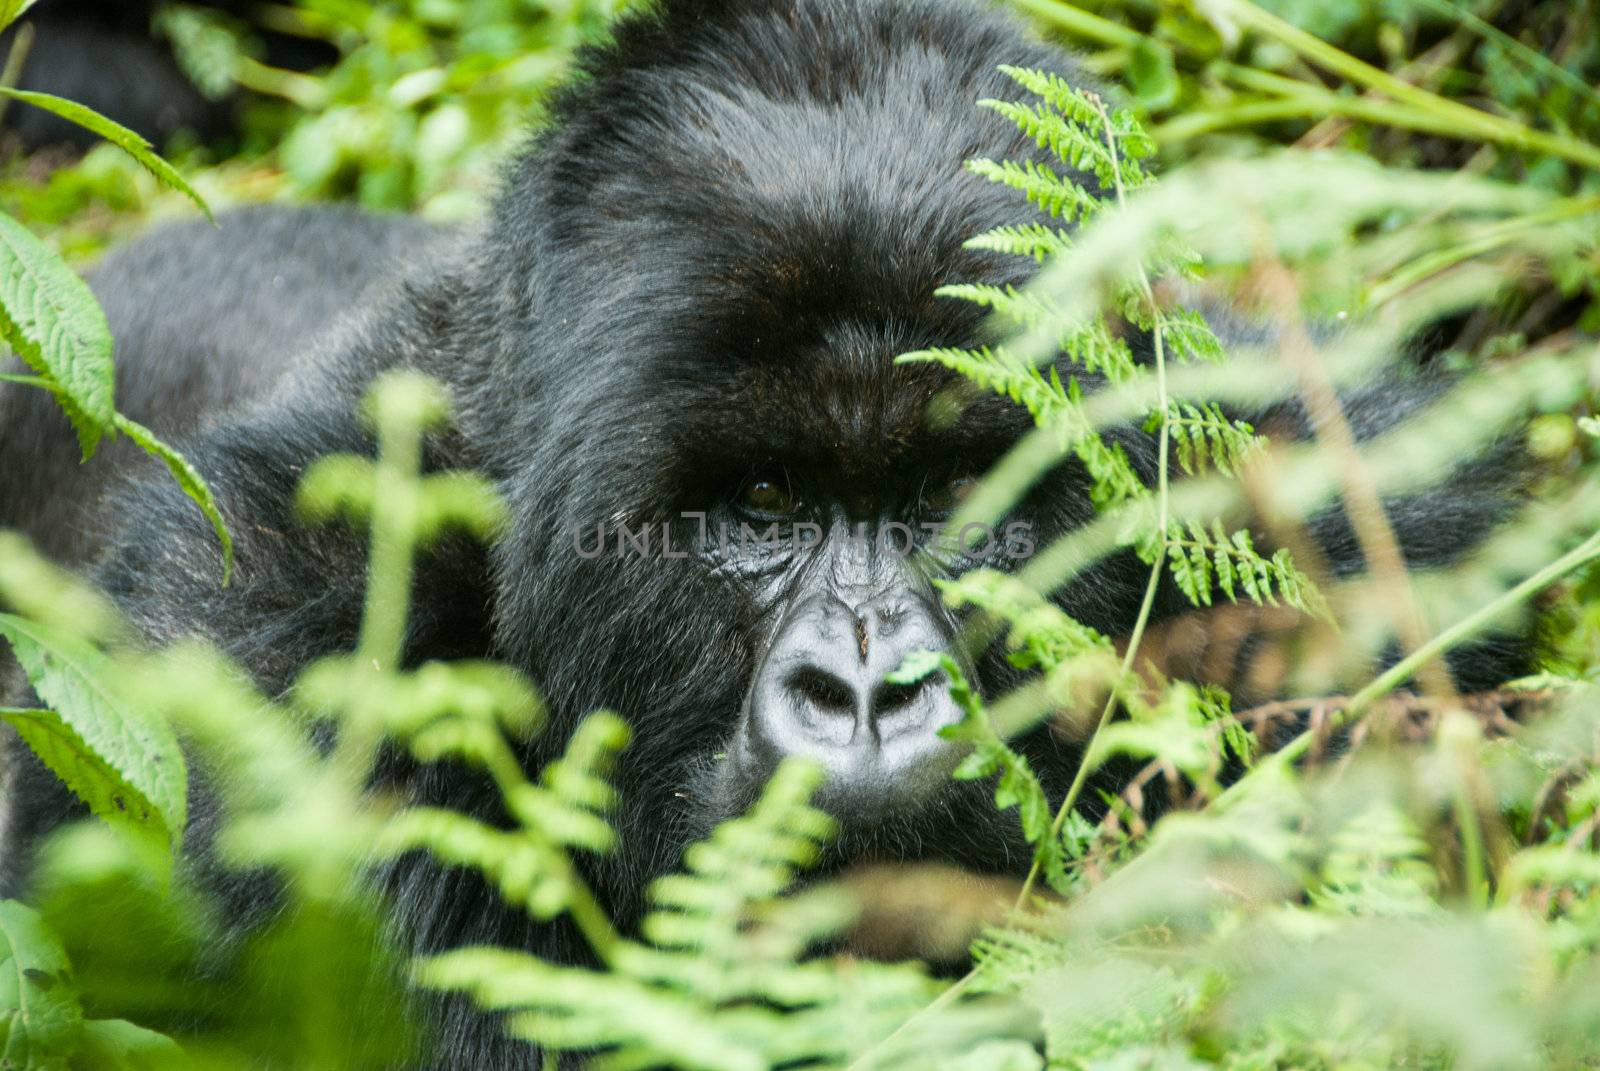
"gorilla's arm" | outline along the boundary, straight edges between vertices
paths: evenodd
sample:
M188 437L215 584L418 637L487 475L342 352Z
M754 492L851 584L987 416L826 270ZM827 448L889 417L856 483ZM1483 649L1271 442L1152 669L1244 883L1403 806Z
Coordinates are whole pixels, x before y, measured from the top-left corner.
M181 440L224 413L261 399L280 382L296 359L347 310L360 307L369 288L407 254L422 255L443 232L418 221L367 216L349 209L264 207L227 213L214 228L202 220L165 228L115 251L87 278L105 310L116 344L116 399L119 410L171 442ZM89 559L116 515L97 505L113 476L148 461L131 443L109 443L87 464L81 464L75 436L51 396L35 388L0 383L0 526L21 530L54 559L74 564Z
M424 307L408 280L410 264L445 259L449 233L415 220L326 208L258 210L228 215L218 231L198 224L159 233L109 261L93 280L119 342L119 372L130 382L118 405L167 417L168 429L214 490L235 542L236 572L230 587L220 587L220 550L192 502L156 467L106 501L101 511L118 529L97 577L154 643L198 634L240 660L269 694L279 694L311 657L352 646L364 587L366 544L363 534L337 525L309 527L295 514L295 492L305 471L318 458L334 453L371 453L372 443L355 416L367 383L382 368L405 362L412 341L428 332ZM430 444L430 464L451 465L451 443ZM448 563L429 562L428 574L451 571Z
M90 278L116 337L119 409L179 445L214 489L235 541L238 568L232 585L221 588L221 552L204 519L163 470L126 442L108 444L89 464L80 464L72 431L45 391L0 383L0 526L22 529L50 556L74 564L105 559L97 576L153 642L198 635L232 653L270 694L279 694L311 657L354 646L363 588L366 547L361 534L336 526L308 528L293 514L294 491L306 466L327 452L370 449L353 416L360 389L357 375L334 358L339 316L396 295L395 264L405 253L422 259L438 253L440 231L412 220L375 218L346 210L262 208L226 214L216 229L201 222L163 229L114 253ZM9 828L0 830L0 891L21 878L25 849L38 835L73 814L77 806L48 772L13 746ZM427 574L458 596L471 586L455 570L473 568L474 554L430 560ZM439 639L441 651L468 648L485 612L467 596L447 605L471 605L479 618ZM418 636L445 617L423 596L412 624Z
M220 586L221 551L195 507L176 488L157 478L141 481L112 499L111 510L131 519L97 574L97 580L133 617L142 634L158 645L189 636L209 640L241 663L265 692L275 696L287 690L297 672L318 656L354 648L363 604L368 547L365 533L346 524L310 525L295 510L296 489L308 466L331 453L372 453L370 437L354 418L355 397L333 393L323 406L276 409L201 437L186 448L191 460L208 476L235 540L235 574L228 588ZM414 658L449 658L486 654L489 604L482 587L483 555L464 541L449 541L422 557L406 645ZM430 450L431 469L449 465L447 445Z

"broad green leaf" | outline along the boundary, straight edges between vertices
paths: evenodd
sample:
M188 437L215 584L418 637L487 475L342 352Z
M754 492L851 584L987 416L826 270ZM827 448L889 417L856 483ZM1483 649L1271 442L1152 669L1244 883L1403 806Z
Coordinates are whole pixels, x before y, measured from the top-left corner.
M29 712L29 718L7 710L5 717L33 747L38 740L40 757L102 820L139 836L158 840L164 851L176 854L186 823L186 764L176 739L166 723L133 707L112 685L110 660L90 645L23 618L0 613L0 629L37 694L51 707L52 719L43 712ZM86 753L99 761L81 761Z
M41 108L89 130L126 151L160 181L191 199L209 219L213 219L209 206L172 166L152 150L151 144L141 135L78 103L49 94L0 86L0 93L13 99Z
M7 28L25 11L34 4L35 0L0 0L0 30Z
M61 1069L79 1044L82 1028L82 1012L70 983L67 955L35 911L14 900L0 901L0 1067L23 1069Z
M174 1041L166 1036L122 1020L91 1020L84 1023L81 1046L74 1065L104 1071L167 1071L184 1063L183 1052Z
M163 461L184 492L194 501L211 524L218 538L223 554L223 587L230 582L233 563L233 540L211 490L201 475L179 452L155 436L148 428L118 413L114 418L116 428L125 433L144 450Z
M54 711L46 709L0 708L0 721L10 725L25 745L81 799L103 820L157 846L163 859L170 850L165 825L143 793L136 787Z
M113 341L106 318L90 289L59 257L12 217L0 212L0 336L31 367L50 381L58 399L77 432L85 459L89 457L114 420Z
M1180 87L1172 51L1165 45L1151 38L1140 38L1130 53L1128 67L1128 78L1135 95L1143 106L1150 109L1169 107L1177 98Z

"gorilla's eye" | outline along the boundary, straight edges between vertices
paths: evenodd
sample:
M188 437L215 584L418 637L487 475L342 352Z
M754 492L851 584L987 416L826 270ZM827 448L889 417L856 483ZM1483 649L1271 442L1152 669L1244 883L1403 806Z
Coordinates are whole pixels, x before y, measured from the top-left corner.
M923 500L925 507L935 512L943 514L953 512L966 501L978 483L977 477L962 475L949 480L938 486L925 490Z
M799 503L783 480L767 477L758 477L747 481L740 493L739 504L744 511L764 518L780 518L790 516L799 510Z

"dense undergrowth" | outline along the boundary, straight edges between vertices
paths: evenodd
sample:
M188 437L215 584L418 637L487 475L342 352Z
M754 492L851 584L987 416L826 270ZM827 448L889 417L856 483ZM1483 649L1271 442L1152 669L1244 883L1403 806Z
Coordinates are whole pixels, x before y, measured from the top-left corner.
M1015 0L1044 29L1076 44L1127 97L1087 95L1025 71L997 110L1109 192L1098 202L1059 170L973 162L1061 223L1004 229L976 241L1044 264L1038 284L1021 294L951 281L948 296L989 305L1010 331L1003 346L920 353L1027 407L1040 426L965 503L951 527L999 518L1034 475L1070 454L1094 475L1098 519L1010 576L973 572L943 591L1002 635L1032 682L1011 696L979 698L948 661L972 754L958 776L990 779L1035 848L1034 873L973 946L973 970L951 984L916 966L810 952L872 916L847 888L789 888L830 832L808 801L815 772L786 766L748 816L721 828L657 886L640 933L617 932L584 879L584 856L611 848L607 768L628 730L604 711L586 720L552 768L523 771L517 745L545 728L536 690L504 668L476 663L393 670L413 549L451 527L491 538L502 516L491 489L466 477L418 477L418 437L449 418L435 387L410 377L380 381L367 404L379 457L330 459L306 477L306 522L368 525L376 553L361 648L311 666L288 697L256 696L213 651L129 651L114 609L9 537L0 550L1 629L51 712L2 712L101 818L57 835L41 859L30 905L0 904L0 1056L19 1066L391 1066L412 1044L400 990L463 990L546 1050L598 1051L601 1066L754 1069L769 1067L1586 1067L1600 1061L1600 662L1599 349L1600 47L1594 5L1398 2L1349 5ZM193 188L210 201L350 195L373 207L470 213L520 120L610 5L576 4L527 22L511 2L375 5L302 0L294 17L342 51L331 73L287 76L249 60L248 29L174 11L170 32L260 96L243 150L224 160L178 149ZM1534 472L1529 507L1464 562L1408 574L1381 519L1359 536L1369 569L1337 579L1291 554L1306 516L1336 500L1353 509L1425 483L1483 444L1516 434ZM478 870L535 918L571 917L595 954L596 968L545 963L516 949L465 949L409 964L385 953L364 876L376 859L418 849ZM1182 639L1139 618L1125 638L1099 636L1042 599L1093 558L1125 545L1215 616L1205 640L1276 621L1286 667L1268 690L1300 698L1246 706L1177 672ZM14 162L0 205L75 259L170 205L157 176L107 149L47 174ZM221 865L282 878L283 910L246 938L229 940L203 886L172 864L186 821L180 736L225 788ZM1418 418L1359 448L1338 436L1337 388L1410 348L1420 333L1463 376ZM506 830L361 791L384 743L479 765L516 821ZM1455 695L1436 659L1484 629L1532 613L1540 624L1542 673L1489 695ZM1088 744L1084 772L1065 800L1049 799L1007 738L1049 716ZM1292 393L1326 417L1313 443L1271 442L1227 413ZM1220 298L1281 325L1272 337L1224 351L1198 312ZM1147 486L1103 431L1133 421L1153 433L1170 464ZM42 349L36 376L68 402L110 366ZM1038 363L1059 351L1110 384L1090 395ZM1126 322L1149 333L1153 359L1135 362L1120 339ZM1132 763L1118 793L1090 788L1096 766ZM320 753L305 736L308 721L338 725L338 747ZM1400 661L1376 677L1353 670L1393 643ZM81 427L117 427L109 391ZM10 317L8 340L25 353L33 325ZM363 1031L348 1031L347 1008L371 1009ZM1098 822L1074 809L1094 792Z

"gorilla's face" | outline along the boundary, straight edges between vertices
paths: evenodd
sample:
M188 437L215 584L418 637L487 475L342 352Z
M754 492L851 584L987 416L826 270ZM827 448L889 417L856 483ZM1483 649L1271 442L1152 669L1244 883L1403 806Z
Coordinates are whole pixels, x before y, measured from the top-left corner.
M985 328L974 305L934 295L946 281L1024 282L1017 262L964 247L974 233L1027 215L1017 197L964 171L966 158L1027 156L1034 147L976 101L1008 93L999 62L1060 68L1062 58L965 8L926 7L932 30L901 10L885 26L849 26L868 6L829 5L814 25L775 15L715 29L716 51L672 40L638 47L652 59L648 94L602 72L518 178L501 217L503 304L532 311L503 342L484 433L503 438L491 454L523 460L503 475L517 520L498 557L498 636L505 656L527 664L564 720L601 706L619 710L634 726L623 826L672 833L632 848L670 865L684 838L740 808L785 755L809 755L829 772L822 801L842 819L846 854L949 854L1004 867L1007 851L982 787L950 782L956 752L937 732L958 717L941 679L895 686L884 679L915 648L949 649L956 624L940 604L932 581L979 565L1006 568L1090 514L1080 483L1066 471L1042 483L967 554L933 548L931 539L978 477L1032 426L1019 406L962 385L938 365L895 363L907 350L974 344ZM706 55L773 56L772 72L707 67ZM1004 661L989 654L973 670L990 692L1005 682ZM1072 764L1046 737L1038 761L1047 780ZM830 54L872 40L872 62ZM539 227L527 227L525 204L541 205Z
M828 772L819 802L842 820L844 852L853 855L950 854L933 829L952 821L956 802L969 835L989 825L993 812L981 786L957 786L948 777L960 753L938 731L960 718L941 677L903 686L884 679L915 649L951 650L959 624L940 601L934 581L978 566L1012 570L1088 508L1083 495L1041 489L992 527L964 533L977 544L963 551L952 545L945 524L989 465L1031 427L1025 411L967 388L935 365L894 363L897 354L932 343L965 344L979 328L956 302L922 303L922 321L878 303L819 302L814 311L752 324L766 292L734 287L719 306L731 319L682 338L675 374L610 383L567 411L610 423L605 454L574 446L568 458L550 458L570 507L553 529L545 512L537 568L566 578L551 585L548 605L566 610L526 643L539 677L565 714L607 705L624 713L637 732L625 785L653 784L650 804L680 813L692 831L744 809L782 758L803 754ZM970 673L992 694L1009 678L1003 658L987 657ZM986 864L997 862L992 843L974 854ZM532 510L548 510L549 499L529 497Z
M893 356L912 345L917 326L861 316L819 323L817 340L791 348L786 358L748 364L732 379L732 390L707 408L688 469L701 476L684 538L699 576L724 588L723 605L737 608L744 662L738 707L726 716L716 759L697 788L718 815L739 810L784 757L802 754L820 763L829 775L820 801L851 823L882 823L915 810L938 794L959 755L937 732L960 717L941 678L901 686L885 679L915 649L950 650L956 625L938 599L933 582L977 565L1008 568L1032 548L1031 522L1017 517L995 531L968 531L976 544L963 553L949 542L945 524L990 463L1025 427L1014 410L982 404L928 366L895 366ZM922 326L925 338L952 324ZM806 328L799 318L789 321L796 336ZM586 548L598 550L599 530Z

